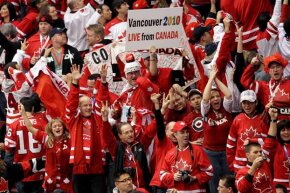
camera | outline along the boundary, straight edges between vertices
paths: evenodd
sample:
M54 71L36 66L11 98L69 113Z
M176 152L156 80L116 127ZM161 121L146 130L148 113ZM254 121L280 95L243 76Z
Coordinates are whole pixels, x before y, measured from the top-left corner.
M124 167L123 171L124 169L124 173L125 172L129 174L132 178L135 176L136 170L134 168L130 167Z
M188 171L180 171L182 180L183 182L188 183L190 182L190 178L189 173Z

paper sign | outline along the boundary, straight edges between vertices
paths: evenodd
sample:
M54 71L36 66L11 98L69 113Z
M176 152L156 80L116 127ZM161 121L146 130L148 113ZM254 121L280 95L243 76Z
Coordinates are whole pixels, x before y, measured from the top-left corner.
M182 31L184 30L182 24L182 8L161 8L159 9L151 9L133 10L129 10L128 15L127 23L126 40L126 51L131 51L143 49L149 49L153 45L158 48L179 47L180 45L180 41L183 35Z

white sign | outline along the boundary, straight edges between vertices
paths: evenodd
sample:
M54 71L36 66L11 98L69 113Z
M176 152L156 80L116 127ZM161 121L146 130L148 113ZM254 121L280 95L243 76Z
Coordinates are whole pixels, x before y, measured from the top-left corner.
M98 73L100 73L101 66L104 64L108 65L107 80L109 86L109 90L112 92L113 92L118 95L119 95L123 88L126 83L127 82L122 81L118 82L113 82L113 78L115 75L112 70L112 57L111 50L113 49L111 44L105 46L91 52L85 55L85 62L88 66L89 70L91 74Z
M129 10L128 15L127 23L126 40L126 51L131 51L143 49L148 49L153 45L157 48L165 48L180 47L180 41L182 38L184 30L182 24L182 8L162 8L158 9L151 9L133 10Z

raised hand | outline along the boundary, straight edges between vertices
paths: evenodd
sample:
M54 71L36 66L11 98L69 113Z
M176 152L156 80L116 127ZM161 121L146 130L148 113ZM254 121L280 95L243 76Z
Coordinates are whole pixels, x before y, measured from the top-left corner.
M209 77L210 80L214 80L216 77L216 75L218 71L216 65L213 65L210 72Z
M73 64L71 68L71 72L73 80L72 82L73 84L77 84L80 78L81 78L80 67L79 65Z
M29 45L30 44L28 44L26 39L24 39L21 43L21 50L25 51Z
M153 93L150 98L151 100L154 104L157 103L159 104L159 97L162 95L155 93Z
M101 79L101 80L104 84L106 81L107 74L108 68L109 67L105 64L104 63L101 67L100 73Z
M268 111L268 112L270 116L271 120L277 120L278 114L278 109L276 108L270 107Z
M156 93L153 93L151 96L151 100L154 104L155 109L158 110L160 109L160 104L159 99L161 95Z
M48 56L50 53L52 49L52 47L48 48L46 48L44 53L44 57L48 57Z
M108 107L108 101L104 102L105 101L101 101L102 106L101 111L102 119L104 122L108 121L109 108Z
M170 93L169 91L169 93L165 98L165 94L163 94L162 106L161 110L161 114L164 114L170 103L170 99L172 94L173 96L172 92Z

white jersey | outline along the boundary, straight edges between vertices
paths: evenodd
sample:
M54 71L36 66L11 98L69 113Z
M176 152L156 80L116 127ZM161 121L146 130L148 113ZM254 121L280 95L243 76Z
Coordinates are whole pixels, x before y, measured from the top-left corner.
M88 21L92 16L94 14L95 10L89 2L86 6L76 12L71 12L71 9L68 7L64 16L64 20L65 26L67 29L68 45L70 45L74 47L79 51L83 51L89 49L89 47L88 43L86 39L86 32L85 28Z

